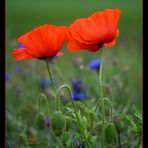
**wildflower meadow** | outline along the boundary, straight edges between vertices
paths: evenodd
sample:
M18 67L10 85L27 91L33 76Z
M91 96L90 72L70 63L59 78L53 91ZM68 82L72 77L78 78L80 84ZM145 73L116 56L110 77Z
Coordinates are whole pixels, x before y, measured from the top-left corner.
M112 0L108 1L90 0L74 0L76 1L66 0L60 1L56 0L52 1L46 0L42 1L36 0L15 0L13 1L7 0L6 5L6 78L6 146L8 148L142 148L142 52L142 2L139 0L121 1L123 0L116 1Z

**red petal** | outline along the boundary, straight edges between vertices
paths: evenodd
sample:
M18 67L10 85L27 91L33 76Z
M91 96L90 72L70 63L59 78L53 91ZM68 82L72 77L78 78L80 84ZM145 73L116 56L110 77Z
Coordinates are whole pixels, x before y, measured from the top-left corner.
M98 26L99 31L99 35L102 39L102 41L100 41L104 43L113 41L116 37L116 31L118 27L118 24L120 16L121 11L118 9L108 9L102 12L97 12L93 14L90 18L91 18L95 21L97 26Z
M117 32L118 24L120 16L121 11L118 9L108 9L102 12L97 12L87 18L82 18L78 19L69 27L68 34L69 42L68 47L71 51L75 51L80 50L80 47L83 50L97 51L97 49L96 45L100 45L98 49L102 46L103 42L105 46L114 46L116 41L114 41L117 37Z
M35 58L35 57L27 53L26 48L16 48L18 49L14 49L13 52L13 56L15 59L16 60L24 60L31 59Z
M104 43L104 46L107 47L111 47L115 45L116 44L116 40L112 40L114 41L108 43Z
M84 44L74 40L69 40L68 44L68 48L71 52L75 52L81 50L87 50L92 52L96 52L98 50L102 47L102 44Z
M112 41L108 43L104 43L104 46L107 47L111 47L115 45L116 43L116 39L119 35L119 30L117 28L116 36L115 40Z
M80 42L86 43L87 44L89 42L93 43L97 43L98 41L98 34L99 32L97 33L98 30L92 19L84 18L80 18L82 19L78 19L69 27L69 31L68 35L70 39L71 37L76 40Z
M49 25L45 25L36 28L32 31L28 33L27 33L19 38L18 41L24 45L25 45L27 49L26 49L29 54L33 55L38 58L48 56L52 55L52 56L57 53L64 44L67 38L67 27L65 26L59 26Z
M48 47L46 48L49 48L57 52L58 51L62 48L67 38L67 33L68 27L66 26L54 26L52 30L52 35L50 39L48 40L47 41L47 45ZM50 35L48 34L47 34L48 36Z

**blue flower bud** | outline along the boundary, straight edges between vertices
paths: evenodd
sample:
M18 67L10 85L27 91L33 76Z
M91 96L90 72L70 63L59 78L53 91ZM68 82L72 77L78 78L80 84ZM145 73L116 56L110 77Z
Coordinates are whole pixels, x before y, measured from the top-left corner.
M88 98L87 97L83 92L82 92L78 92L80 93L74 93L73 92L72 97L74 101L82 101Z
M48 88L51 84L51 81L47 78L43 78L40 83L41 84L41 88L44 89Z
M98 60L92 60L89 64L88 66L90 70L99 71L100 69L101 62L100 59L96 59Z
M82 91L83 84L81 80L73 80L72 82L72 86L75 93L76 91L78 93Z
M11 76L10 77L10 73L8 72L6 72L6 80L9 81Z
M51 81L47 78L42 78L44 79L41 79L40 83L41 87L43 90L47 89L47 88L52 86L52 85ZM54 84L57 84L57 82L58 81L54 80Z

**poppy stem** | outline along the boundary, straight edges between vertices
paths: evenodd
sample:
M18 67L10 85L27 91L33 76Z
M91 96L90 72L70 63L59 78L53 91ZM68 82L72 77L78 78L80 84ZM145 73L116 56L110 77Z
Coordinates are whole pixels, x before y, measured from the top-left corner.
M70 85L64 84L60 86L57 92L57 96L59 96L59 94L61 90L61 89L66 88L69 94L70 98L70 100L74 109L74 110L76 117L77 121L79 122L80 121L76 108L72 98L71 91L70 87L68 86Z
M47 108L48 113L49 111L48 106L49 106L47 98L45 94L41 93L38 98L39 98L39 112L41 112L41 102L44 100L46 102Z
M49 62L48 64L48 59L46 59L47 70L48 70L49 75L52 85L53 89L56 95L57 90L56 92L56 87L53 80L51 72Z
M101 134L102 139L101 140L102 144L102 148L104 148L105 133L105 110L104 99L103 95L102 82L102 68L103 54L104 49L102 47L101 52L101 59L100 57L101 61L101 62L99 74L99 82L100 88L99 86L100 90L101 103L102 111L102 136Z
M60 138L56 136L52 130L51 128L51 132L54 137L57 141L60 148L63 148L62 142L61 142Z
M62 86L64 85L60 86L57 90L57 95L56 93L57 98L55 99L57 99L56 104L56 108L58 111L60 106L61 108L61 110L64 114L64 108L61 101L60 94L61 90L63 87Z

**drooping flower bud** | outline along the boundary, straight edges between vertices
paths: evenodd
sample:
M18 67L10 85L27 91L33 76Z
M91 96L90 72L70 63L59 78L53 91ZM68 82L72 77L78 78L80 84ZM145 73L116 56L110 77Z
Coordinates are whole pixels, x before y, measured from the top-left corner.
M116 127L118 133L119 131L119 133L123 131L124 131L124 125L123 118L119 117L115 117L114 116L113 121Z
M57 136L61 136L64 130L65 126L65 119L63 115L60 111L56 111L52 114L51 119L51 126L52 130L56 137Z
M37 114L36 118L36 122L37 128L41 130L45 129L46 125L45 124L45 118L44 114L40 112L40 113Z
M112 123L110 123L106 126L105 131L105 135L106 141L107 143L111 143L114 142L115 138L116 140L116 129L114 124Z

